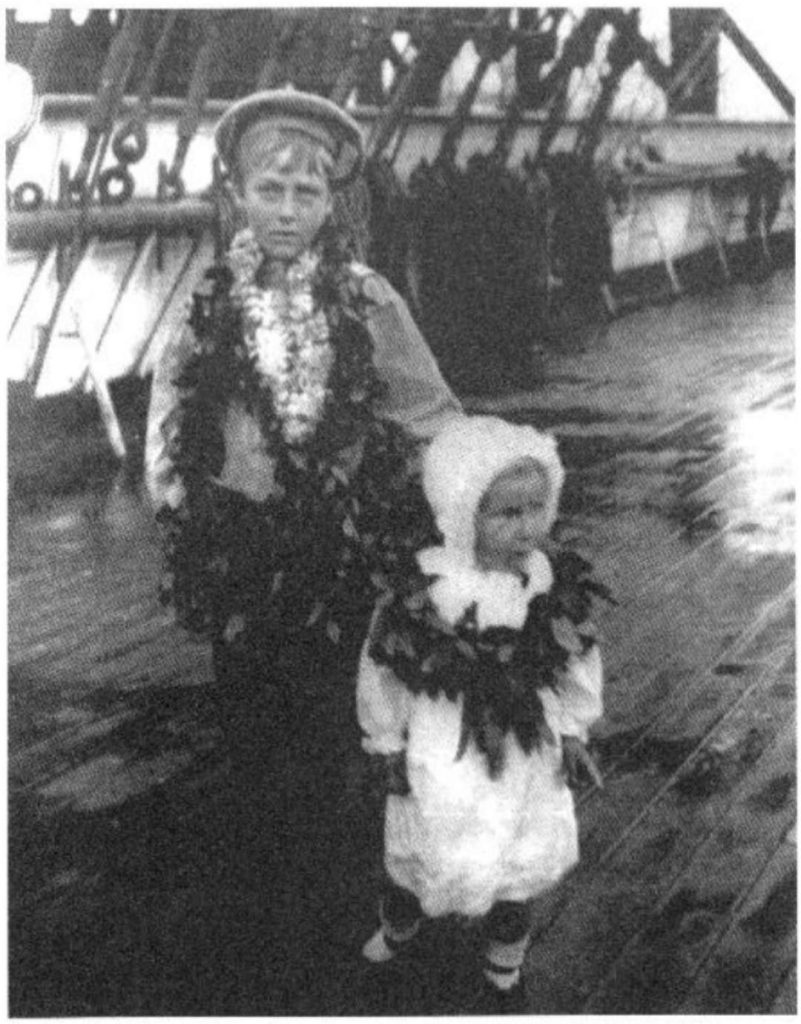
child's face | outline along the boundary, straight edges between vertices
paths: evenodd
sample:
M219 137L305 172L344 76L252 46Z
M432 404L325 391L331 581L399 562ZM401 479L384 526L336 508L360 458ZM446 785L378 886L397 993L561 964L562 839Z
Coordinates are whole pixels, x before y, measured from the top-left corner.
M240 197L248 223L257 241L269 259L285 262L293 261L312 245L332 210L332 200L327 179L307 165L295 162L286 163L266 154L256 146L252 151L245 149L241 152L239 162L239 187Z
M549 487L545 472L531 459L497 476L486 490L476 513L475 524L476 547L475 552L477 566L485 570L520 572L524 570L526 561L533 551L539 548L547 537L549 530L547 502L549 497Z

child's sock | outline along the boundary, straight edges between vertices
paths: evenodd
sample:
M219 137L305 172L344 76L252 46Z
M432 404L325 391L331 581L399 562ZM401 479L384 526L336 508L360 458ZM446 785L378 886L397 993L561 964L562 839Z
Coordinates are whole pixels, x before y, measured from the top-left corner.
M518 984L520 980L522 966L528 942L528 934L516 942L506 943L491 939L486 949L483 968L484 978L499 991L508 991Z
M379 904L379 917L381 925L379 929L364 946L362 951L365 958L374 963L383 963L390 960L417 935L424 915L417 899L412 893L389 882Z
M419 929L419 920L404 930L383 923L376 933L370 938L363 948L362 953L367 960L374 963L384 963L394 958L399 951L416 936Z

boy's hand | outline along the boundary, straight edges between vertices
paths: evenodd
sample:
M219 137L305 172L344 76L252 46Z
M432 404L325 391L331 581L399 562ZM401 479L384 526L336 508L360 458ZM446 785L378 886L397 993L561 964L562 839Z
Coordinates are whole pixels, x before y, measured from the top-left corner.
M583 774L587 776L596 788L603 789L603 780L599 768L583 742L574 736L562 735L563 769L570 787L578 784Z

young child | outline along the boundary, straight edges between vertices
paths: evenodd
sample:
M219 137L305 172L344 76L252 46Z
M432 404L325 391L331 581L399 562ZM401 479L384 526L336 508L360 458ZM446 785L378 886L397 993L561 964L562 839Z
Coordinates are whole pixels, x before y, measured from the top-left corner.
M604 591L588 578L589 565L576 554L557 553L549 539L564 475L553 438L527 426L514 426L494 417L471 417L447 425L428 448L423 461L423 487L444 543L418 552L419 577L380 604L362 652L357 689L357 707L365 751L383 759L389 782L385 822L385 866L389 881L380 903L380 928L363 948L364 957L375 963L387 961L415 936L423 919L453 915L485 919L486 944L483 965L486 995L505 1010L522 1010L521 968L530 932L530 900L554 886L578 860L577 827L570 784L582 767L599 786L602 779L584 746L590 724L601 715L601 659L588 616L592 594Z

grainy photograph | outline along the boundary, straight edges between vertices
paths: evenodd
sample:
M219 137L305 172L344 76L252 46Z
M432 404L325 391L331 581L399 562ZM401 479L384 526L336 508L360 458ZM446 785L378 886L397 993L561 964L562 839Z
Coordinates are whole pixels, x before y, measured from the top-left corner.
M7 501L8 1007L14 1018L104 1017L796 1014L796 962L794 196L796 36L786 4L712 8L306 7L5 8Z

